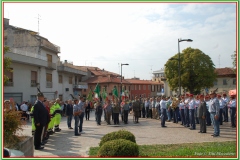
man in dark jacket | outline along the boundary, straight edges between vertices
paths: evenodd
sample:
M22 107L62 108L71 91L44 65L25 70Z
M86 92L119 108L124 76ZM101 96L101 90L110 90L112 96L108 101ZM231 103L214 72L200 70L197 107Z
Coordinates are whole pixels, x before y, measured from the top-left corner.
M200 106L198 107L197 116L199 119L200 127L200 131L197 133L206 133L206 115L207 111L206 102L204 100L204 95L200 95Z
M34 105L34 109L33 114L36 130L34 136L34 145L36 150L40 150L44 148L44 147L41 146L42 138L44 137L42 137L44 129L44 128L48 123L50 119L49 118L48 112L45 106L43 105L44 97L43 93L39 92L37 95L37 100Z
M73 109L72 100L68 100L68 105L67 103L66 109L67 123L69 129L74 129L71 127L71 123L73 114Z

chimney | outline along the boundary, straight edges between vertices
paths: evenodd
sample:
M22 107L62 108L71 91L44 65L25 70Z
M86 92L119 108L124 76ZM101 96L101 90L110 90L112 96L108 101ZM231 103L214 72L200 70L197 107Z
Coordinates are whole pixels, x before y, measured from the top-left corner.
M65 60L65 63L67 63L67 60Z
M7 29L9 26L9 19L5 18L4 19L4 29Z

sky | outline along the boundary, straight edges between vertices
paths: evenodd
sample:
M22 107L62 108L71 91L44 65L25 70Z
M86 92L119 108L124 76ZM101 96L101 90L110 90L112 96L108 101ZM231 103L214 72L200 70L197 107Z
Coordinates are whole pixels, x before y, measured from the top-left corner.
M121 74L121 64L129 64L128 66L122 65L122 75L126 78L130 78L137 77L141 79L148 80L152 79L152 72L163 68L168 59L178 53L178 39L192 39L194 42L180 42L180 51L188 47L197 48L210 56L216 68L232 67L232 61L231 56L236 50L236 3L4 3L4 18L10 19L10 25L11 25L39 32L44 37L54 44L60 46L61 50L60 57L61 61L67 60L71 62L75 65L86 66L93 66L113 72Z

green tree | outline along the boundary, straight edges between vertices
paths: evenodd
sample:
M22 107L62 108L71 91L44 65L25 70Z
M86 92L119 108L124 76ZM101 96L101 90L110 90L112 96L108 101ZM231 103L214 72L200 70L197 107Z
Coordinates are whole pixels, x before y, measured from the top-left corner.
M237 55L236 51L233 52L235 53L231 55L231 57L233 61L232 63L233 65L234 72L236 72L236 56L237 58L236 53Z
M4 71L5 73L7 71L11 71L10 67L11 63L11 59L9 57L5 57L4 60ZM10 48L8 46L4 46L4 54L8 52L9 50L10 52ZM4 72L4 75L4 84L6 84L7 83L9 79L5 74Z
M182 88L186 88L190 93L194 94L198 94L201 90L205 88L209 88L213 86L213 83L216 79L215 67L210 57L202 52L201 50L189 47L183 50L183 53L180 54L180 62L181 68L180 72L181 76L180 75L181 81L181 86ZM171 90L177 90L179 86L178 85L179 76L178 71L178 54L175 55L169 59L165 65L165 74L168 82L170 86Z

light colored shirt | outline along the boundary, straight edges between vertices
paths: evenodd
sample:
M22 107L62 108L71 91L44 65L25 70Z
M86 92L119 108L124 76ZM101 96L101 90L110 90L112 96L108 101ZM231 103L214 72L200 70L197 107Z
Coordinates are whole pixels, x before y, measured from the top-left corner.
M184 109L184 103L182 102L181 101L178 105L179 109Z
M149 107L150 102L149 101L145 101L145 108L148 107Z
M170 103L170 99L166 101L162 99L160 102L161 109L166 109L167 106L166 105L169 101Z
M195 105L195 100L194 99L190 99L189 104L188 102L189 106L189 109L194 109Z
M236 108L236 100L234 99L230 101L229 105L230 109L232 106L232 108Z
M85 102L79 101L78 105L80 109L82 112L83 114L85 111Z
M195 100L195 108L198 108L200 104L200 100Z
M76 112L80 111L80 108L78 104L74 104L73 107L73 114Z
M149 102L149 109L152 109L153 102Z
M219 100L218 98L219 102L220 109L223 109L224 105L223 99L220 98Z
M224 97L226 98L222 97L223 103L223 107L227 106L227 105L229 101L230 100L226 97Z
M189 108L189 98L186 98L184 102L185 106L185 108Z
M214 114L218 115L220 107L219 106L219 102L217 98L215 97L216 98L212 98L209 102L209 112L212 113L216 113Z
M156 102L155 104L155 108L158 109L160 109L160 102Z

